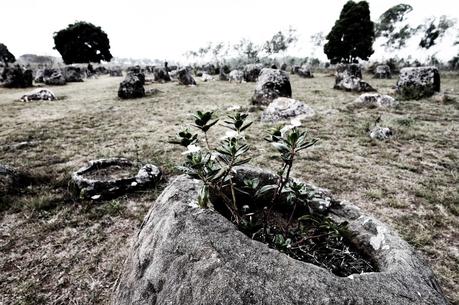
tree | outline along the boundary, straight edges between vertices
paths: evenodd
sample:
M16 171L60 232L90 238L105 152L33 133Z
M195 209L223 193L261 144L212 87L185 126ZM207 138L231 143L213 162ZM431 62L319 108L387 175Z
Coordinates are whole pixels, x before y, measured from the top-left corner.
M417 30L412 28L407 24L402 24L403 21L408 13L410 13L413 9L413 7L407 4L399 4L392 7L382 14L379 18L379 22L375 24L375 31L376 37L384 37L388 39L382 45L388 48L399 49L405 46L408 39L412 37L412 35L416 33Z
M368 3L364 1L356 3L352 1L348 1L343 7L339 18L326 38L328 42L324 46L324 52L330 60L332 64L342 62L348 63L355 62L357 58L367 60L373 53L372 45L375 37L374 24L370 19L370 12Z
M424 27L425 33L419 44L419 46L423 48L428 49L435 45L438 39L442 40L441 39L444 35L447 30L453 26L455 22L443 15L441 16L437 25L435 24L437 19L433 18L429 19Z
M297 38L295 34L296 30L292 28L289 28L288 32L284 34L282 31L277 32L279 33L274 34L272 38L264 44L263 49L269 54L275 54L286 51L291 44L297 41Z
M79 21L56 33L53 36L55 45L54 49L56 49L61 55L65 64L95 62L99 63L101 61L109 61L113 58L110 52L110 46L107 34L99 27L87 22Z
M12 63L16 60L14 55L8 50L7 46L2 43L0 43L0 61L2 61L6 67L9 64L7 63Z
M376 36L378 37L380 36L389 37L390 34L394 32L395 28L395 24L404 21L405 15L413 10L413 6L406 4L399 4L392 7L383 13L379 18L379 23L375 24Z
M260 51L260 47L254 44L253 42L246 39L242 39L239 43L233 46L234 50L238 51L241 55L245 55L249 61L249 62L253 62L258 60L258 55Z

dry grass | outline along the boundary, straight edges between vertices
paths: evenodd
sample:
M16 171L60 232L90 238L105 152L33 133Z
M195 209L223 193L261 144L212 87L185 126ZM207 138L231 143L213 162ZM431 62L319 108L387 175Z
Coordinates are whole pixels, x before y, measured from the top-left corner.
M26 103L15 101L26 91L0 88L0 163L11 165L32 173L37 178L33 185L14 196L0 200L3 209L0 224L0 304L107 304L134 232L159 190L153 190L134 194L112 201L96 204L74 202L67 194L66 185L69 175L86 161L94 158L120 156L159 164L168 176L175 173L174 165L181 161L180 148L167 143L179 127L190 122L189 114L197 110L214 110L218 116L224 116L231 105L248 106L254 83L232 84L225 82L200 83L197 87L183 87L173 83L148 85L163 91L157 95L137 100L121 101L115 96L120 78L103 78L51 88L63 100ZM394 110L367 109L346 111L344 106L358 95L330 89L335 79L319 74L313 79L291 78L295 98L306 102L318 111L318 116L305 124L312 136L319 138L320 143L303 156L295 166L294 175L331 190L337 197L349 200L395 227L419 252L433 269L452 303L459 304L459 201L458 169L459 103L439 104L430 99L403 102ZM249 131L248 141L252 144L253 163L273 169L278 165L275 152L262 139L269 127L257 121ZM376 142L369 139L365 131L381 115L382 124L395 128L396 136L390 141ZM459 92L459 79L457 75L448 75L442 79L442 90ZM396 80L368 80L383 93L389 93ZM218 126L210 135L216 141L225 131ZM257 120L259 113L254 111L252 118Z

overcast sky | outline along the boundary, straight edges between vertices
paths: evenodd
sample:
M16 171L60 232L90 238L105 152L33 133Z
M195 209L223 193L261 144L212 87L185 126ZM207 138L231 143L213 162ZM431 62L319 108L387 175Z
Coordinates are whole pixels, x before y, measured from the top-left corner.
M181 57L185 51L198 48L212 41L236 42L242 38L247 38L259 43L269 39L277 30L286 30L291 26L297 30L299 41L304 46L298 46L299 52L305 52L310 35L321 31L328 33L338 16L342 7L346 0L323 0L317 1L295 0L196 0L192 1L178 0L155 1L151 0L81 0L75 1L53 0L1 0L0 35L0 42L5 43L14 55L19 56L25 53L32 53L46 55L59 55L53 48L53 33L78 20L88 21L102 27L109 37L112 55L118 57L173 59ZM431 16L447 15L453 18L459 19L459 0L369 0L373 22L385 11L395 4L404 3L412 5L414 9L410 14L413 19L420 22Z

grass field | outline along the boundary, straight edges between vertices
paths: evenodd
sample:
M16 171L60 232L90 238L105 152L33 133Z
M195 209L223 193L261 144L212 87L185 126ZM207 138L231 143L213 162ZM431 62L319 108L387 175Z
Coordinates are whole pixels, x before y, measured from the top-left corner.
M162 91L157 95L135 100L119 100L116 95L120 78L101 77L52 89L60 100L24 103L17 101L28 89L0 89L0 162L31 173L35 183L15 195L0 199L0 304L108 304L113 289L132 240L146 212L167 181L156 188L100 203L76 202L68 195L67 184L71 173L91 159L120 156L157 164L164 170L166 180L177 173L174 167L182 160L181 149L168 143L179 127L192 121L189 114L198 110L213 110L220 117L230 114L227 109L235 104L247 108L255 83L238 84L218 81L205 83L198 82L198 87L185 87L172 83L147 85ZM318 73L314 79L301 79L296 76L291 77L293 97L312 106L318 113L315 119L303 123L312 136L320 139L320 143L303 155L294 168L295 176L331 190L336 197L350 201L396 228L401 235L414 246L436 273L447 296L453 304L459 304L459 101L441 104L431 99L415 101L402 101L398 107L388 110L374 109L346 110L345 105L353 101L357 94L332 90L334 78ZM255 123L248 131L247 139L251 145L252 163L275 170L279 164L271 147L262 140L270 126L259 122L260 110L249 113ZM378 142L369 139L366 130L380 115L382 125L395 128L395 135L390 141ZM442 77L442 91L459 94L459 75L447 74ZM375 80L365 77L380 93L389 93L396 80ZM217 126L211 132L210 138L216 141L226 130Z

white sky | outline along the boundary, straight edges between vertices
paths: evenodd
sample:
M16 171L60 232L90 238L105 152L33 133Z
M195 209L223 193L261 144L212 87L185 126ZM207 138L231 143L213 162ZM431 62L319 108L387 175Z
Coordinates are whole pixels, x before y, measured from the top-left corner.
M75 1L55 0L0 0L0 42L6 44L12 53L17 57L25 53L32 53L44 55L59 55L53 48L53 33L78 20L88 21L100 26L109 35L112 56L123 57L178 60L189 49L195 50L211 41L216 42L222 41L234 43L245 37L259 43L268 39L279 30L286 30L290 26L296 29L299 37L297 52L306 53L302 56L309 56L311 51L308 43L310 35L322 31L327 34L338 17L345 0L323 0L317 1L295 0L168 0L164 1L146 0L79 0ZM459 0L369 0L373 22L386 10L395 4L404 3L412 5L414 9L409 15L418 23L428 17L446 15L459 20Z

